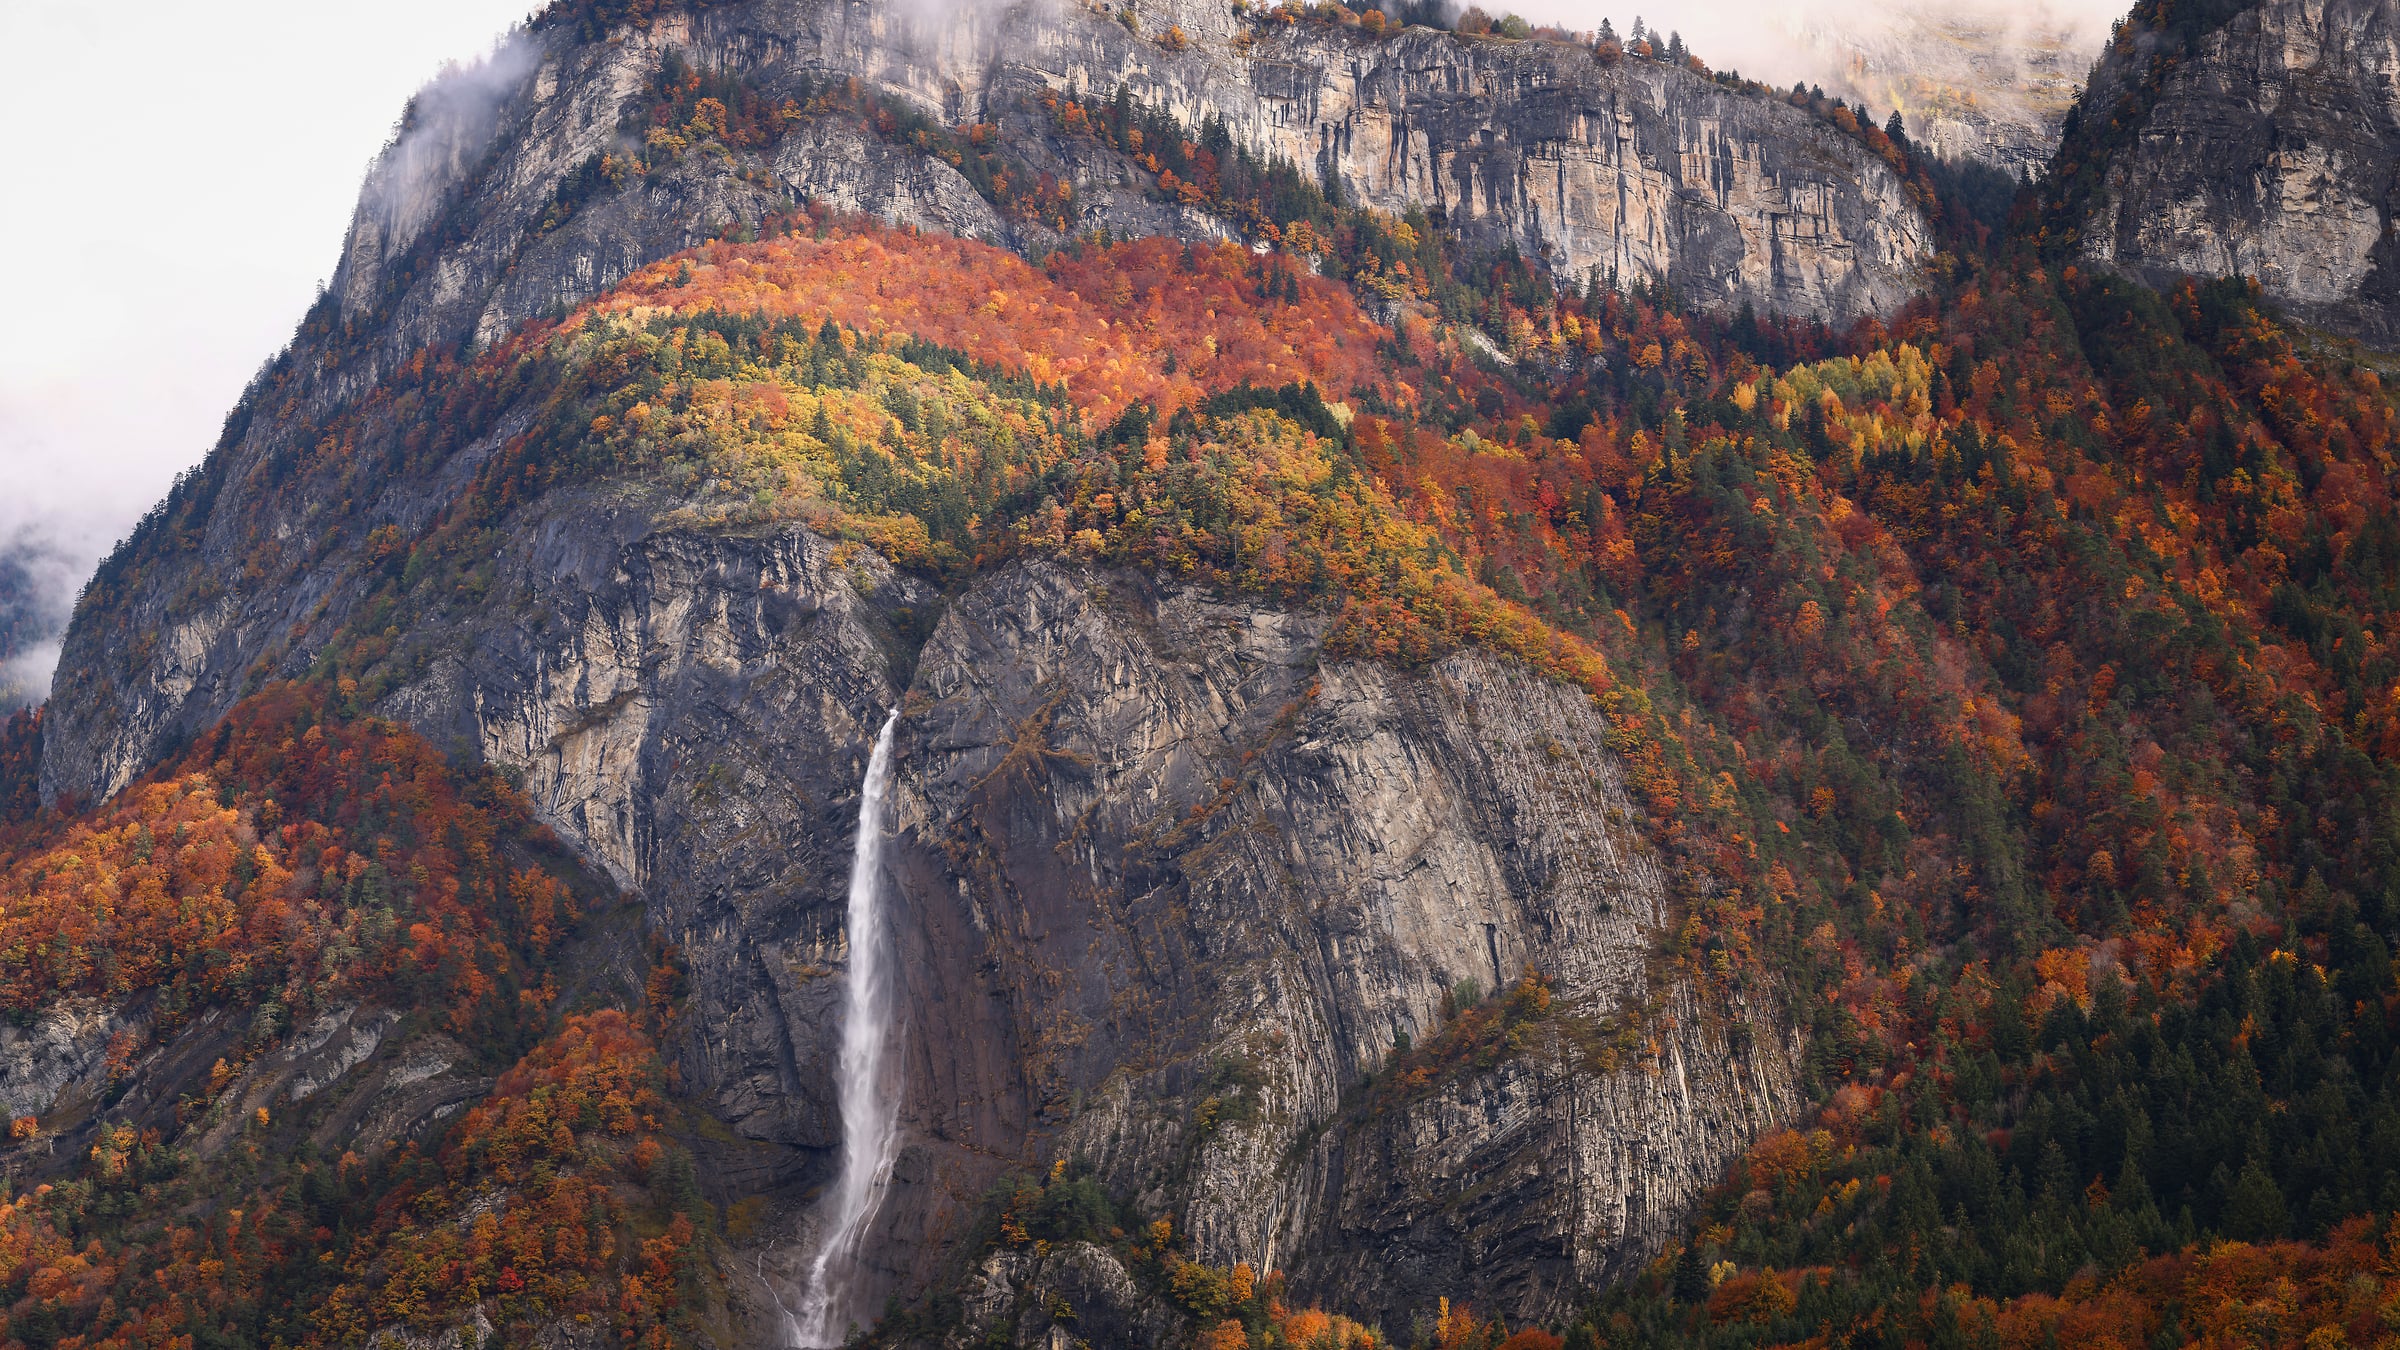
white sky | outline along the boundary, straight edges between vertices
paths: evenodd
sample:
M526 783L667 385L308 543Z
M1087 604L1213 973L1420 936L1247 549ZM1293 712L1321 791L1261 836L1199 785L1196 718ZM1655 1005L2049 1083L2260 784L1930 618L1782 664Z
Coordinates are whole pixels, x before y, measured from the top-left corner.
M528 0L133 0L0 0L0 51L10 55L0 86L0 135L8 146L0 254L8 262L11 322L0 325L0 541L34 521L90 563L207 450L248 377L284 343L334 266L360 180L410 95L451 59L471 59L529 11Z
M527 0L0 0L0 50L11 57L0 85L0 134L8 147L0 236L15 321L0 325L0 542L30 525L66 545L84 571L209 445L247 378L284 343L334 264L360 179L409 97L447 61L474 59L532 6ZM1853 27L1922 0L1485 0L1486 7L1591 28L1605 11L1624 29L1636 12L1680 29L1716 64L1777 65L1761 48L1790 50L1768 20L1812 12ZM1946 7L2070 12L2104 30L2119 0L1935 0Z

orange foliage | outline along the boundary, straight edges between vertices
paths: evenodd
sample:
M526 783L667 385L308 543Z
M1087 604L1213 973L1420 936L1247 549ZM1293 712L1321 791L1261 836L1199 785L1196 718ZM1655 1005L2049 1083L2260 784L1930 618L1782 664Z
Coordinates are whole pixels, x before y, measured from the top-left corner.
M2388 1341L2392 1302L2400 1293L2386 1249L2376 1241L2372 1221L2361 1217L2340 1225L2319 1244L2215 1242L2144 1261L2104 1284L2080 1278L2059 1295L2033 1294L1999 1304L1978 1299L1966 1315L1989 1323L2006 1350L2034 1350L2048 1345L2135 1346L2156 1341L2173 1310L2180 1345L2210 1350L2263 1346L2310 1350L2323 1346L2370 1346Z
M672 1155L662 1132L663 1068L649 1040L619 1011L605 1010L567 1018L561 1029L500 1078L491 1096L469 1112L440 1153L442 1183L422 1189L406 1184L383 1201L374 1233L348 1260L354 1277L332 1293L314 1319L324 1343L355 1343L371 1327L402 1323L431 1330L454 1324L477 1302L490 1299L501 1323L527 1331L563 1315L606 1316L627 1343L650 1343L674 1311L696 1230L686 1212L674 1212L661 1225L627 1203L616 1184L620 1178L640 1183ZM464 1227L451 1216L468 1205L477 1216Z
M583 312L638 314L714 310L776 318L825 316L871 335L916 336L1047 383L1063 383L1087 417L1103 422L1137 399L1170 410L1245 381L1267 387L1308 379L1331 391L1375 385L1384 378L1375 343L1382 331L1360 312L1345 288L1311 277L1294 277L1296 300L1264 304L1255 295L1266 265L1235 244L1187 247L1158 238L1052 255L1044 268L979 242L844 221L818 237L802 234L748 244L716 243L644 268Z
M159 989L164 1023L224 997L277 1001L293 1019L354 987L399 987L443 1009L459 1030L530 955L546 951L577 912L573 895L543 869L510 867L496 848L502 828L530 828L523 804L488 782L464 791L441 756L405 729L376 719L337 720L322 687L285 684L238 704L215 732L94 816L75 821L47 845L18 858L0 879L0 1006L31 1011L66 995L113 997Z

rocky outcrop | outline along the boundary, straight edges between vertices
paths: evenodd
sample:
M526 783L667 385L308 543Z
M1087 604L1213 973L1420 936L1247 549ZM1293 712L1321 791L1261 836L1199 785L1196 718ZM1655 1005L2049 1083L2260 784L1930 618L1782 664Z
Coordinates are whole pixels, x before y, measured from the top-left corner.
M82 1000L58 1004L26 1026L0 1022L0 1117L12 1121L90 1105L104 1088L111 1042L124 1033L130 1042L139 1035L140 1025L117 1008Z
M2296 316L2386 347L2400 341L2400 259L2392 232L2400 141L2400 9L2388 0L2265 0L2206 37L2166 75L2132 141L2109 158L2103 187L2079 244L2084 257L2160 282L2177 277L2250 276ZM2130 42L2096 73L2085 108L2114 109L2148 58L2142 42Z
M1182 1315L1161 1297L1142 1289L1120 1261L1107 1250L1087 1242L1071 1242L1051 1252L994 1251L969 1270L960 1285L961 1326L943 1339L944 1350L964 1350L976 1346L1010 1345L1018 1350L1067 1350L1074 1346L1141 1346L1165 1344L1180 1329Z
M138 1001L121 1007L82 1001L47 1014L29 1031L0 1027L0 1099L12 1121L33 1117L37 1130L25 1143L12 1142L0 1170L29 1182L66 1175L112 1130L152 1131L205 1162L221 1157L262 1118L279 1120L297 1111L318 1149L374 1157L403 1140L419 1137L490 1091L492 1079L458 1071L475 1058L445 1036L404 1027L402 1017L386 1009L341 1005L281 1037L270 1012L247 1018L213 1007L155 1039L148 1010Z
M1672 1006L1643 1031L1657 1041L1616 1072L1598 1068L1589 1049L1592 1021L1567 1014L1538 1031L1528 1052L1483 1075L1320 1137L1307 1169L1322 1208L1285 1263L1296 1281L1321 1293L1328 1305L1375 1311L1394 1327L1424 1308L1426 1290L1469 1290L1491 1304L1554 1317L1605 1281L1629 1275L1679 1232L1687 1199L1720 1179L1729 1160L1796 1106L1795 1043L1755 1045L1752 1036L1780 1037L1778 1007L1711 1007L1679 990Z

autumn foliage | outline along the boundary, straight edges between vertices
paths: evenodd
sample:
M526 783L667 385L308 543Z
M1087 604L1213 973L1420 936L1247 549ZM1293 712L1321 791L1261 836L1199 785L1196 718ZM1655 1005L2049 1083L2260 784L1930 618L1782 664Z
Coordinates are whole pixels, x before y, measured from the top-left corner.
M1469 254L1426 220L1337 207L1308 176L1246 160L1224 135L1110 98L1043 98L1048 126L1136 165L1153 197L1236 221L1250 245L1075 240L1043 258L801 210L642 269L603 297L476 353L420 351L301 450L260 468L246 500L352 498L393 472L433 478L472 442L493 448L423 530L332 523L322 540L260 535L246 565L262 585L322 564L353 567L369 613L327 649L335 686L276 689L98 815L37 827L6 867L0 1002L151 995L170 1019L209 1004L276 1008L263 1035L346 989L418 1001L461 1030L544 1004L539 974L577 905L527 853L521 809L350 706L372 706L439 637L443 608L487 601L495 541L550 491L606 482L691 530L800 524L950 582L1027 553L1130 568L1315 609L1328 620L1326 657L1421 666L1467 643L1503 652L1591 694L1674 889L1660 959L1702 992L1779 1001L1802 1026L1805 1113L1757 1144L1704 1202L1687 1242L1571 1328L1584 1344L2366 1342L2391 1330L2377 1217L2400 1209L2400 996L2390 952L2400 923L2400 523L2392 401L2374 367L2302 343L2240 282L2155 291L2025 259L1946 258L1929 297L1851 330L1690 310L1664 286L1548 276L1516 253ZM649 1301L686 1280L692 1207L600 1210L637 1174L675 1185L643 1092L653 1060L629 1027L578 1021L434 1153L392 1168L371 1241L345 1256L341 1336L390 1316L432 1324L449 1289L523 1299L524 1319L609 1298L639 1335L667 1324ZM780 106L686 70L654 89L637 166L598 163L591 193L708 148L753 149L812 119L840 117L949 162L1035 219L1063 219L1072 198L1016 180L991 127L914 123L847 86ZM1210 1343L1371 1344L1367 1328L1281 1307L1273 1274L1214 1269L1134 1223L1128 1250ZM1441 1086L1551 1036L1548 985L1532 976L1393 1056L1362 1110ZM1124 1216L1064 1173L998 1199L999 1243L1096 1240ZM87 1310L118 1273L25 1200L40 1306ZM200 477L94 583L95 613L162 566L218 486ZM1654 1067L1634 1008L1578 1049L1588 1072ZM1823 110L1933 199L1932 166L1843 107ZM106 1142L98 1178L167 1166L140 1137ZM1536 1346L1460 1310L1434 1339ZM558 20L642 25L656 5L567 6ZM246 1228L174 1240L238 1267ZM488 1232L432 1219L507 1190Z
M575 1316L606 1326L622 1345L686 1344L695 1255L713 1215L699 1198L689 1155L673 1141L662 1063L636 1017L607 1008L551 1021L556 957L596 898L514 794L489 776L463 774L403 727L353 712L343 688L311 683L272 685L101 811L43 823L0 881L5 1000L22 1015L83 996L149 1011L148 1036L169 1041L194 1018L230 1014L249 1030L174 1113L176 1121L211 1121L246 1063L324 1009L367 1002L404 1010L505 1067L490 1094L425 1149L322 1154L300 1120L263 1109L239 1119L228 1153L203 1161L159 1128L26 1118L12 1123L11 1142L88 1137L88 1154L70 1177L0 1202L0 1302L9 1350L227 1344L354 1345L387 1326L447 1331L479 1306L515 1337ZM148 1044L130 1030L108 1048L111 1080L140 1064ZM673 1010L654 1001L639 1012L654 1025ZM670 967L650 984L671 997Z
M1199 246L1152 239L1052 256L1045 267L977 241L851 224L747 244L716 244L645 268L561 328L564 334L605 317L718 312L767 320L803 318L812 328L823 319L875 337L912 337L1065 389L1086 417L1103 424L1136 400L1171 410L1244 382L1270 387L1305 379L1331 391L1376 386L1386 377L1375 348L1381 332L1362 316L1346 290L1306 274L1283 257L1260 258L1232 243Z
M570 1017L453 1130L437 1159L407 1149L391 1160L303 1155L232 1195L213 1196L210 1178L154 1136L121 1127L102 1135L84 1180L36 1189L0 1206L0 1280L10 1292L6 1345L33 1350L71 1336L95 1350L189 1344L194 1331L249 1344L357 1345L379 1327L447 1331L479 1304L512 1337L576 1316L615 1328L617 1343L659 1348L683 1344L692 1255L702 1238L693 1216L690 1158L662 1134L659 1062L647 1039L617 1012Z
M400 1324L437 1330L454 1324L465 1309L488 1299L502 1328L527 1333L562 1317L581 1317L612 1326L620 1343L661 1347L679 1343L672 1325L700 1236L688 1209L659 1218L628 1199L623 1183L689 1192L694 1186L689 1156L664 1135L663 1068L648 1038L623 1014L611 1010L568 1017L558 1032L501 1077L490 1096L471 1110L443 1146L436 1169L413 1168L377 1201L373 1225L348 1253L344 1281L313 1316L319 1344L353 1344L375 1327ZM463 1211L475 1216L463 1225L451 1217Z
M521 802L488 783L463 783L434 750L391 722L334 716L331 690L287 683L241 704L214 732L109 805L13 862L0 882L0 1006L31 1012L73 995L114 999L155 993L164 1032L201 1007L229 1000L274 1005L282 1027L340 999L381 992L438 1007L455 1031L519 1007L529 961L539 961L577 916L574 895L530 856L511 859L501 835L532 829Z

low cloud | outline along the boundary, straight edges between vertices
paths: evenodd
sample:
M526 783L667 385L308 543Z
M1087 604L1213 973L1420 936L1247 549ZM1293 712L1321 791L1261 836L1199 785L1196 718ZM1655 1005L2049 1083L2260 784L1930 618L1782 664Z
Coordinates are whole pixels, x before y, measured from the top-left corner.
M11 713L46 702L61 650L60 643L54 639L36 644L12 656L0 660L0 714Z
M89 531L63 536L56 521L19 520L0 534L0 715L45 700L60 651L60 640L83 581L103 545Z
M1748 0L1726 4L1671 0L1595 5L1584 0L1528 0L1527 17L1593 29L1605 14L1623 34L1638 15L1654 28L1680 32L1690 46L1716 69L1736 69L1762 81L1787 86L1798 80L1831 88L1850 72L1827 67L1827 58L1867 51L1933 31L1955 34L1961 60L2004 58L2008 49L2056 41L2078 48L2087 67L2129 5L2107 0L1937 0L1933 3L1863 5L1835 0Z
M1528 18L1581 30L1596 29L1604 15L1627 37L1637 16L1655 31L1680 33L1687 46L1715 70L1732 70L1782 89L1801 82L1853 103L1864 102L1880 117L1898 107L1914 129L1941 123L1963 144L1936 147L1955 154L1985 133L1975 123L2055 124L2081 87L2126 5L2113 0L1941 0L1930 3L1864 5L1837 0L1742 0L1732 4L1687 0L1526 0L1520 9ZM2046 159L2047 145L2038 154L2002 154L2001 160Z
M379 229L384 253L398 252L432 220L449 193L479 161L498 128L503 109L540 66L544 49L522 29L507 34L483 57L470 63L449 65L412 98L388 146L372 168L363 187L359 207L361 222L371 222Z

